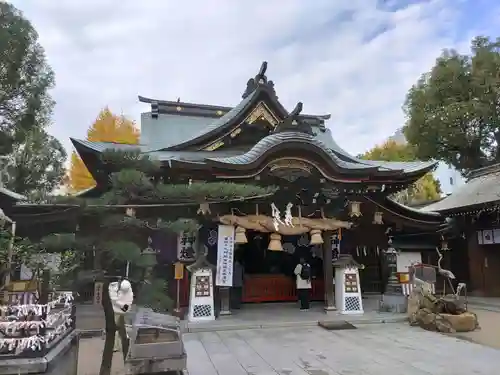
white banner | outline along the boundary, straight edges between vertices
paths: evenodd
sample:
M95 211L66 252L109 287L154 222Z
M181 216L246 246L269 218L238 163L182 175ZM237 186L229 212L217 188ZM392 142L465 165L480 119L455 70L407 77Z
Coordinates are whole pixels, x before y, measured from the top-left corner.
M234 242L234 227L227 225L219 225L218 228L217 254L216 277L215 283L217 286L228 287L232 287L233 277Z

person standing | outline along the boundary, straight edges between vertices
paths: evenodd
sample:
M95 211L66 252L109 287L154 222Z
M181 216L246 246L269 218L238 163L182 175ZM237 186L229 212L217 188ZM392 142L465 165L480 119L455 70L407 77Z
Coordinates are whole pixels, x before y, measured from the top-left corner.
M296 286L299 302L300 300L300 310L305 311L309 310L310 304L310 289L312 288L311 283L311 267L302 256L299 263L295 268L294 273L296 276Z

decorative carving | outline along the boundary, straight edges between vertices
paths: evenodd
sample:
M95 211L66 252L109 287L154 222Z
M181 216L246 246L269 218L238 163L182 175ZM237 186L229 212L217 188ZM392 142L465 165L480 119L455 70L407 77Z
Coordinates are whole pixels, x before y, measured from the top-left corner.
M276 177L282 178L290 182L295 182L298 178L310 176L312 173L312 166L302 161L297 160L293 159L282 159L271 164L269 168L269 174L270 174Z
M235 130L230 133L230 137L233 138L234 138L239 134L243 131L242 130L241 127L237 127Z
M311 125L299 119L299 116L302 110L303 106L302 102L298 102L296 106L292 112L281 122L274 128L274 133L285 132L296 132L305 133L310 135L314 135Z
M260 86L266 87L277 99L273 81L268 81L265 74L267 69L267 63L265 60L261 65L261 67L258 73L255 77L248 80L246 89L242 96L243 100L247 97Z
M312 166L303 161L289 158L290 159L282 159L275 162L270 165L270 172L273 172L279 169L299 169L310 174L312 173Z
M247 124L252 124L258 120L262 119L266 121L274 128L279 122L276 117L271 112L261 101L258 104L245 119L244 122L249 123Z
M204 148L204 151L213 151L219 148L224 145L224 142L222 141L217 141Z

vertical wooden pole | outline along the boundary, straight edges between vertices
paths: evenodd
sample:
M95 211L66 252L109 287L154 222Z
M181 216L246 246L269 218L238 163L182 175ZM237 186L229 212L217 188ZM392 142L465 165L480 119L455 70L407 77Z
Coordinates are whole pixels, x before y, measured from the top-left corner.
M326 313L336 310L334 298L334 293L332 255L332 231L324 231L323 234L323 242L324 240L323 249L324 284L325 292L324 309Z

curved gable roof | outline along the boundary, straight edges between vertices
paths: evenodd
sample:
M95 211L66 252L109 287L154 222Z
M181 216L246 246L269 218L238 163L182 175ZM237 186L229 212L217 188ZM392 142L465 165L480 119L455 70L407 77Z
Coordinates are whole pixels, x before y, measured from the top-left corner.
M239 155L223 157L211 157L204 159L208 162L214 165L249 165L255 163L265 154L278 147L283 147L283 144L300 143L310 145L318 149L329 160L337 166L343 169L353 171L357 170L366 172L373 171L387 174L410 173L425 173L430 170L435 166L435 162L410 162L406 163L402 162L368 161L352 158L350 162L340 157L335 152L314 136L303 133L293 132L283 132L269 135L260 141L246 153Z

